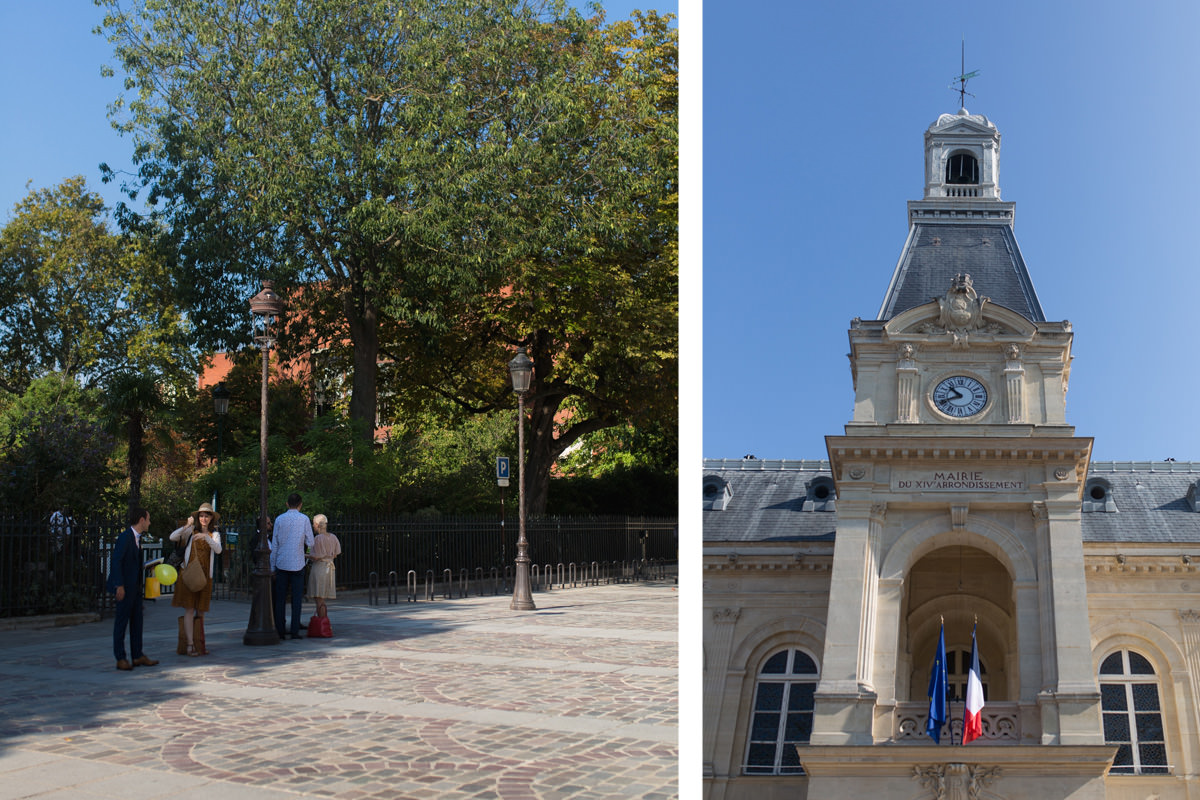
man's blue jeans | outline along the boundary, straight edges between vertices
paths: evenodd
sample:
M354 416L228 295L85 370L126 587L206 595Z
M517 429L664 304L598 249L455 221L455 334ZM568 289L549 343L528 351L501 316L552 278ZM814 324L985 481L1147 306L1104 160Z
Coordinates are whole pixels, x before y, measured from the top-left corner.
M290 588L292 596L292 611L290 633L295 637L299 636L304 590L304 570L292 571L277 569L275 574L273 603L274 607L274 620L278 635L282 638L288 630L285 617L286 595Z

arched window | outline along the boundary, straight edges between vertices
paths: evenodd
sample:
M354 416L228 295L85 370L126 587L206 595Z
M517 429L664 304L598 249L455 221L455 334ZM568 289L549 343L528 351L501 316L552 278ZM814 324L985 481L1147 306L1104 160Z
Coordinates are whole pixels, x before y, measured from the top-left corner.
M1105 742L1119 746L1110 772L1114 774L1166 774L1168 769L1157 678L1153 666L1146 658L1133 651L1123 650L1111 654L1102 662L1099 672Z
M946 184L979 184L978 162L974 156L964 153L958 153L948 157L946 169Z
M744 775L763 775L804 774L795 746L808 743L812 732L814 695L819 676L816 662L803 651L791 649L776 653L767 660L759 674L756 684Z
M952 701L965 701L968 678L970 669L971 653L970 649L952 649L947 652L947 687L948 699ZM989 699L989 683L987 666L981 655L980 662L981 680L984 700Z

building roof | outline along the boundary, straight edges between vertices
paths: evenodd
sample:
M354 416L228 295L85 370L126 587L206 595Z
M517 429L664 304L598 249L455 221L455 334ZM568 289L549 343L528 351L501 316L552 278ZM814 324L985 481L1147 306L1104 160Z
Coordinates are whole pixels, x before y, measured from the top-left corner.
M977 224L914 222L880 311L880 320L887 320L906 310L922 305L944 295L957 274L969 274L977 292L992 302L1006 307L1035 322L1046 320L1011 226L1003 222L996 224Z
M727 501L718 508L706 500L703 516L705 542L764 542L833 541L837 523L835 504L826 505L831 510L805 510L816 478L832 479L829 461L740 460L704 460L706 498L715 486L727 487ZM1084 495L1090 499L1090 489L1098 485L1104 492L1109 503L1085 502L1081 520L1084 543L1154 544L1159 543L1200 543L1200 512L1194 511L1200 472L1200 462L1092 462Z

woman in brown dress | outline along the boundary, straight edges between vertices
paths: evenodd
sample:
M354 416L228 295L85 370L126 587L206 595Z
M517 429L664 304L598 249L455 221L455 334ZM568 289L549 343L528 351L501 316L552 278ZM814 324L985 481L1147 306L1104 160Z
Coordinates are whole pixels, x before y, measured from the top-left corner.
M204 643L203 614L209 610L213 586L213 571L216 555L222 552L220 537L216 527L219 517L209 503L203 503L194 515L188 517L187 523L170 534L170 539L185 546L184 567L197 559L204 568L207 576L206 585L198 591L192 591L180 580L176 582L172 606L185 609L185 614L180 619L181 630L186 643L186 654L190 656L200 656L208 653Z

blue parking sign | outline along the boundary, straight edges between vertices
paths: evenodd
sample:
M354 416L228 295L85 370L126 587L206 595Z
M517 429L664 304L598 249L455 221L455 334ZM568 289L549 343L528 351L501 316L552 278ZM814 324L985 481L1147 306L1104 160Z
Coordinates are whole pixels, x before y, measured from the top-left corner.
M496 479L503 480L510 478L510 459L507 457L496 457Z

